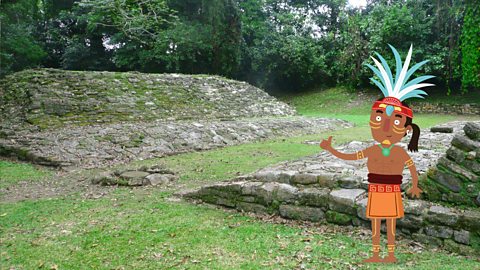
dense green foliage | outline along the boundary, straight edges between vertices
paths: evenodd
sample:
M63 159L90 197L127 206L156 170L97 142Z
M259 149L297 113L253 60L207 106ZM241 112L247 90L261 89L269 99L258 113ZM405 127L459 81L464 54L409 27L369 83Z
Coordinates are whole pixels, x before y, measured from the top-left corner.
M467 87L473 87L480 88L480 6L471 1L466 10L464 19L465 21L461 36L462 42L462 52L463 58L462 67L463 71L462 82L463 90L466 91Z
M479 91L479 23L478 8L473 1L415 0L371 0L365 8L354 8L348 5L346 0L106 0L25 0L13 1L2 1L0 16L2 25L1 64L0 76L26 68L38 66L80 70L136 70L144 72L168 72L217 74L248 81L272 92L281 90L296 91L324 85L344 85L351 88L368 86L371 73L364 65L375 50L386 57L393 67L393 57L387 44L395 45L404 58L409 45L414 44L413 63L426 59L431 60L422 71L437 76L433 81L440 89L457 92L462 88Z

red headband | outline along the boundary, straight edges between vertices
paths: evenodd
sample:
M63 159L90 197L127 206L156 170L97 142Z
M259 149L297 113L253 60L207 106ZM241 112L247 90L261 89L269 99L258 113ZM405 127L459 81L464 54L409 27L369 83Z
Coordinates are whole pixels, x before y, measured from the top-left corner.
M413 118L413 113L411 109L407 107L402 105L400 100L394 97L386 97L381 100L375 102L372 107L372 110L377 110L377 109L381 110L385 110L387 106L391 105L392 107L393 105L394 111L392 111L396 114L400 114L408 117Z

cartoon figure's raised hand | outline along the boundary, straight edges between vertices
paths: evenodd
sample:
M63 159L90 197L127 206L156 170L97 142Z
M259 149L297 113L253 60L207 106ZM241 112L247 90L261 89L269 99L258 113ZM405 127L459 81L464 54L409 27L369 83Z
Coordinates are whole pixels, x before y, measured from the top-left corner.
M330 151L331 147L332 148L331 144L332 138L332 136L329 136L327 140L322 140L320 144L320 147L323 149Z
M416 186L415 186L411 188L405 192L413 198L418 197L416 198L420 198L420 193L424 192L419 188Z

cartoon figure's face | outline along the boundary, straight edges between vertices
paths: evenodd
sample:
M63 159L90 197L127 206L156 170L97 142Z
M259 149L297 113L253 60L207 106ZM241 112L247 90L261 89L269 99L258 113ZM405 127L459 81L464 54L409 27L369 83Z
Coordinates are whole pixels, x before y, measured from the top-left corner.
M407 116L396 113L392 106L388 106L387 108L383 109L373 109L371 112L370 121L370 125L373 139L384 145L389 145L394 144L400 141L406 135L407 130L411 132L412 128L409 124L406 128L405 124L407 120Z

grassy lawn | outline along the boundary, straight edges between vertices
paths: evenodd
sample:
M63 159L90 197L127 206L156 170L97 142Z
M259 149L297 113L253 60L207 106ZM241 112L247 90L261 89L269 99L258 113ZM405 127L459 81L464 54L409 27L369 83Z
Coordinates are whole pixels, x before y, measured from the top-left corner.
M241 213L219 210L207 205L197 205L169 200L172 190L118 188L113 193L99 199L83 200L78 196L11 203L0 202L0 269L218 269L362 269L378 269L378 265L358 264L361 260L370 254L371 243L368 236L360 236L361 229L344 229L330 225L326 226L315 224L306 229L296 225L272 224ZM288 101L297 107L300 113L311 116L322 116L340 118L356 123L355 127L336 131L288 138L277 138L207 151L189 153L157 159L134 162L127 166L163 163L181 175L179 183L188 187L232 178L282 161L295 159L321 151L318 145L303 144L305 140L320 140L330 135L334 136L334 143L339 144L353 140L370 140L368 124L369 104L364 104L361 97L351 97L347 104L335 97L348 93L336 87L323 96L314 93L315 97L294 97ZM415 251L406 240L398 242L399 264L387 266L381 265L381 269L480 269L480 261L450 254L440 250L426 249L422 252ZM0 165L0 188L23 180L40 181L46 177L53 177L53 171L38 169L33 166L2 161ZM422 129L448 121L480 118L439 115L416 115L414 120ZM324 107L315 106L327 100L329 105Z
M341 228L316 224L305 229L298 226L268 223L240 213L217 210L205 205L195 205L183 202L170 202L165 199L171 194L162 191L140 192L120 189L111 196L97 200L61 199L30 201L1 205L0 216L2 249L0 259L2 269L92 269L294 269L303 265L304 269L350 269L354 267L365 269L377 269L376 265L360 265L359 261L370 254L370 242L368 236L360 237L357 229L347 232ZM400 263L394 266L386 266L381 269L478 269L479 262L439 251L426 249L422 252L412 252L407 240L399 241L397 253Z
M34 166L30 164L24 163L16 163L4 160L0 160L0 188L5 188L21 181L39 181L44 179L53 175L53 171L45 168Z

